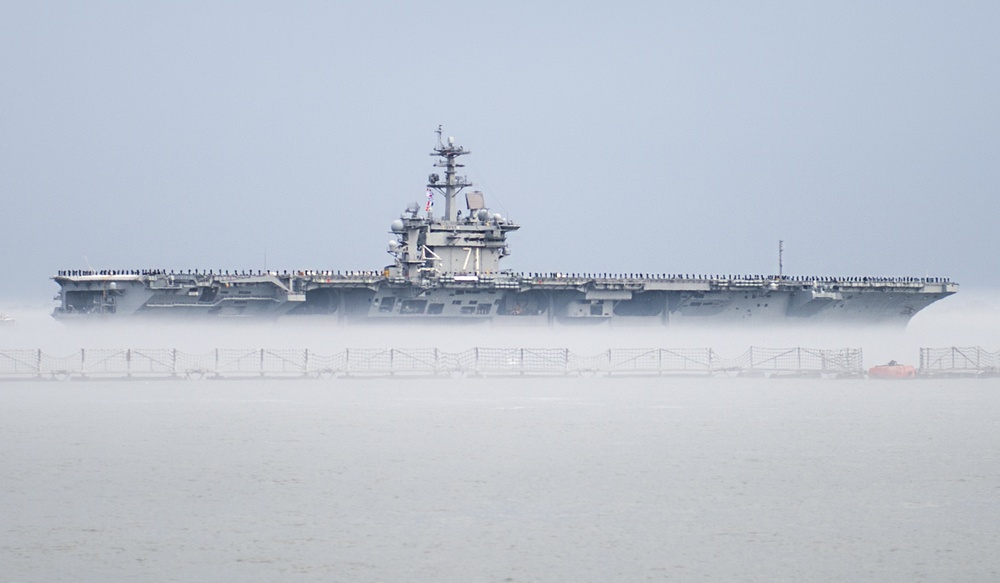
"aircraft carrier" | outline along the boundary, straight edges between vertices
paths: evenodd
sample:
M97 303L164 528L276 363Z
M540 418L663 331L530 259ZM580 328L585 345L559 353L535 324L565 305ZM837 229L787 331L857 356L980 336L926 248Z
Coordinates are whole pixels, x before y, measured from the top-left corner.
M62 319L92 319L140 316L243 318L310 316L337 322L420 321L563 324L652 325L782 323L841 323L855 325L887 324L904 325L921 309L957 291L959 285L941 277L822 277L779 275L734 275L622 273L519 273L501 269L501 260L509 254L507 235L521 226L487 208L484 194L459 174L459 158L471 152L444 138L439 127L437 144L431 153L444 176L433 173L428 177L426 204L412 204L391 224L388 250L393 262L379 271L275 271L65 270L52 278L60 287L53 316ZM434 214L434 196L444 199L443 216ZM459 196L464 194L465 209L459 209Z

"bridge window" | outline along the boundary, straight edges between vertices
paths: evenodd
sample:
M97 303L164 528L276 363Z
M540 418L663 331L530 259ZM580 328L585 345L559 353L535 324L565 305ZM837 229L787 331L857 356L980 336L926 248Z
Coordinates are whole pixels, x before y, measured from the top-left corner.
M406 315L411 314L423 314L427 304L427 300L404 300L401 305L400 314Z

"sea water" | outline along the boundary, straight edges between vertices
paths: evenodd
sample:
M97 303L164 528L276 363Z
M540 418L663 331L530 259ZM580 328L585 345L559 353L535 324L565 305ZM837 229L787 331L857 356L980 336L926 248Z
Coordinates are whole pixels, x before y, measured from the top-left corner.
M344 379L297 381L90 381L0 383L0 582L119 581L916 581L997 581L1000 568L1000 380L925 380L898 382L770 379L584 378L507 378L503 379Z

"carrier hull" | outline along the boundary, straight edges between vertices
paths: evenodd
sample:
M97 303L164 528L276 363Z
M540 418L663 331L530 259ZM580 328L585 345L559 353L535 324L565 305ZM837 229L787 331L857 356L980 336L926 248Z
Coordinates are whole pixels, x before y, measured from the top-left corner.
M519 323L601 325L658 325L781 323L832 323L905 325L914 314L936 301L957 292L957 284L934 278L841 278L755 277L601 276L549 274L504 274L442 277L422 285L372 272L338 273L328 272L264 273L253 275L153 272L126 274L63 273L53 278L61 287L54 315L63 319L134 316L181 318L267 318L317 316L340 322L391 321Z

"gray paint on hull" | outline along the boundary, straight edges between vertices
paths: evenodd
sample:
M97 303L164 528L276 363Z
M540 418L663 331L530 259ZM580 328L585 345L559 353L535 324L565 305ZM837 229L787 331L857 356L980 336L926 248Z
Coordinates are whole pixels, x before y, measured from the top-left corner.
M58 276L61 303L54 313L57 318L100 314L120 316L151 315L222 317L336 316L336 321L395 320L461 320L558 321L567 323L644 322L654 325L676 325L698 323L789 322L903 324L924 307L957 291L956 283L919 280L871 283L829 279L791 282L765 278L755 285L709 280L673 280L637 278L585 278L502 276L459 282L442 282L424 287L367 273L337 278L302 274L289 275L202 277L158 275L118 276Z

